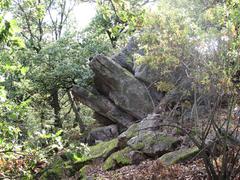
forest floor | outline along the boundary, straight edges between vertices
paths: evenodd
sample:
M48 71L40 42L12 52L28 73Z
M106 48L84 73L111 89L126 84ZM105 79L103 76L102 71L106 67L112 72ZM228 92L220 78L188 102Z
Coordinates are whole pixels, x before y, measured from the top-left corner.
M203 160L201 158L197 159L196 158L185 162L169 166L165 166L161 164L158 160L148 160L144 161L137 165L133 165L125 166L121 168L114 170L108 171L104 171L101 163L95 164L88 167L86 171L86 175L90 177L94 177L94 179L101 180L206 180L210 179L207 174L206 171ZM222 124L226 118L226 110L222 110L219 114L218 122ZM214 162L219 164L221 167L221 162ZM236 125L237 121L231 122ZM239 175L236 180L240 179Z
M185 163L178 164L170 166L164 166L160 164L158 160L150 160L144 161L138 165L136 165L126 166L116 170L108 171L103 171L101 165L93 165L89 167L87 171L87 175L91 177L96 177L96 179L101 180L176 180L200 180L207 179L207 176L205 168L202 160L198 159L196 160L192 160Z

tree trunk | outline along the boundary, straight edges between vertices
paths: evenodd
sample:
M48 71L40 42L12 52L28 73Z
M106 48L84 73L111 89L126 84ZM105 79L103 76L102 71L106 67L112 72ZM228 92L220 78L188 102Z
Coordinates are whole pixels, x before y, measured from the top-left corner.
M53 108L54 112L54 116L55 120L54 125L56 128L62 128L62 122L60 116L60 108L61 110L59 102L58 89L55 87L54 87L51 92L51 107Z
M45 129L44 128L44 112L42 111L40 112L41 126L41 130Z
M80 107L78 107L78 106L74 100L72 95L70 91L68 91L68 96L71 103L72 108L75 114L75 120L74 125L75 123L79 125L81 132L84 132L85 130L85 126L82 120L80 113Z

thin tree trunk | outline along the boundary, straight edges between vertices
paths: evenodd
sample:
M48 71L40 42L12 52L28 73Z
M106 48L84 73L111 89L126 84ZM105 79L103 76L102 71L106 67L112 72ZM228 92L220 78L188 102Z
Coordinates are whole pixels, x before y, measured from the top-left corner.
M60 108L61 110L59 102L58 89L55 87L54 87L51 92L51 105L54 111L55 122L54 125L56 128L62 128L62 122L60 116Z
M41 130L45 129L44 128L44 112L42 111L40 112L41 126Z
M75 114L75 123L79 125L81 132L84 132L85 130L85 126L82 120L80 113L80 107L78 107L78 106L75 101L74 102L73 96L69 90L68 92L68 96L71 103L72 108Z

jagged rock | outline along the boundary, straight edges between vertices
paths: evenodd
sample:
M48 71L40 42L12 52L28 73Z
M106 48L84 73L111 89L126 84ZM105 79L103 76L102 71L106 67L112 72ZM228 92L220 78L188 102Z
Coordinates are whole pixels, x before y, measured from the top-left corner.
M116 62L122 66L122 67L127 69L128 71L133 72L134 60L133 55L137 50L138 52L138 48L136 40L133 36L129 41L127 45L117 54L112 57L112 60Z
M90 63L90 66L94 73L96 77L101 77L101 82L108 90L108 96L114 103L118 107L119 107L129 114L133 116L138 119L144 118L148 114L152 112L154 108L153 101L146 87L140 82L128 71L115 62L103 55L96 55Z
M138 164L142 161L146 159L147 158L143 155L144 154L138 151L135 151L128 147L127 147L123 149L114 153L106 159L106 160L103 165L103 169L106 170L111 170L122 167L123 166L134 164Z
M163 122L165 118L165 117L158 114L149 114L148 116L141 121L137 123L132 124L129 128L118 136L119 142L124 145L126 145L128 141L128 140L132 138L140 135L141 137L141 134L147 133L151 131L152 132L156 131L160 131L161 127L160 126Z
M118 148L118 140L116 139L112 139L112 140L104 142L101 142L96 145L92 146L89 147L89 154L87 158L95 159L97 158L101 158L105 159L107 157L112 153Z
M128 140L133 137L145 132L158 130L160 129L160 125L164 122L165 118L164 116L157 114L149 114L148 116L141 121L137 123L132 124L128 129L121 134L120 133L119 138L123 138L124 137L128 139Z
M98 141L107 141L117 137L118 135L118 129L117 125L108 125L110 126L99 127L94 129L89 132L87 139L88 144L91 145L95 144L97 140Z
M163 165L170 165L182 162L190 159L197 155L199 153L199 149L197 147L193 147L193 148L182 149L175 151L167 153L162 156L158 159Z
M117 54L112 57L112 60L116 62L133 74L136 78L142 82L147 86L154 103L156 105L159 103L163 96L163 94L162 93L157 91L154 85L155 82L159 79L160 75L160 71L157 69L151 68L149 65L145 64L139 64L135 62L134 56L135 54L142 55L144 54L144 51L138 47L137 38L135 37L131 37L127 45ZM100 89L104 90L107 87L103 87ZM96 86L101 86L101 84L100 84Z
M151 68L151 66L147 64L143 63L144 64L136 64L135 62L134 71L134 76L141 81L148 85L150 85L154 83L155 82L159 81L159 77L161 77L160 70L155 68Z
M127 143L127 145L131 147L132 149L141 151L149 156L155 156L153 157L159 156L165 153L173 150L177 147L180 142L177 138L170 136L163 135L162 133L158 132L148 131L150 132L145 132L138 135L130 139Z
M112 121L106 117L96 112L93 113L93 118L102 126L107 126L112 124L114 122Z
M71 90L74 97L78 99L83 103L88 106L95 111L103 116L107 118L114 123L116 123L123 126L124 127L128 127L132 124L133 124L135 120L134 117L128 114L117 107L111 101L105 97L101 95L95 90L88 90L81 87L73 86Z

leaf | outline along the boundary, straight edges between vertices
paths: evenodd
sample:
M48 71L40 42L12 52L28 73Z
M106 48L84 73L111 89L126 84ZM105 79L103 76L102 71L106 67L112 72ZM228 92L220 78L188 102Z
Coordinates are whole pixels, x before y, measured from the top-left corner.
M121 3L121 0L113 0L114 3L119 4Z
M20 70L22 75L26 75L27 71L28 73L29 67L22 67Z
M59 130L59 132L58 130L56 134L54 135L59 136L62 134L63 130Z

